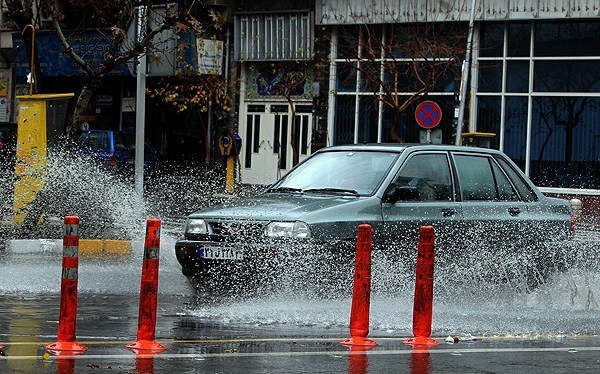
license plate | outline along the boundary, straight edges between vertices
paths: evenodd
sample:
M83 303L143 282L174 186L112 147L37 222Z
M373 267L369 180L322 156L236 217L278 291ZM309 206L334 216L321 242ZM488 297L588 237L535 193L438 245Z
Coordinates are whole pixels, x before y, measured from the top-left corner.
M206 247L201 249L200 250L200 257L206 259L216 259L239 260L243 260L243 250L234 248L222 247Z

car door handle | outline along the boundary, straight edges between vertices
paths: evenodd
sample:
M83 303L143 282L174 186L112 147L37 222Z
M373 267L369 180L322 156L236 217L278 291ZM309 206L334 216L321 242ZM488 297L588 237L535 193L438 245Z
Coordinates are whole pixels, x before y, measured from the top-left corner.
M510 207L512 208L508 208L508 211L511 216L516 216L520 214L521 212L521 210L517 207Z
M456 212L456 210L452 208L444 208L446 209L442 209L442 214L444 217L448 217L454 215Z

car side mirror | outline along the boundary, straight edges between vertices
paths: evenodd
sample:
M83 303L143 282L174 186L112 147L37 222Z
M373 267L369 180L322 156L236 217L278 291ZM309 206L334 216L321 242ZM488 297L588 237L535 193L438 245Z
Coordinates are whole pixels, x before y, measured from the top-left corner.
M395 203L400 200L417 200L419 197L419 193L417 187L405 185L399 186L395 184L391 184L386 191L383 197L382 202L387 203Z

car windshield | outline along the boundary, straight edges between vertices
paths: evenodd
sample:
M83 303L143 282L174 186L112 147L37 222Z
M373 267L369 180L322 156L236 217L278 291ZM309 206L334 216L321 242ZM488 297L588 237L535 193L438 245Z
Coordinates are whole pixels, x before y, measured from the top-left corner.
M397 153L371 151L330 151L316 154L289 173L268 190L272 192L286 192L355 195L372 195L397 158Z

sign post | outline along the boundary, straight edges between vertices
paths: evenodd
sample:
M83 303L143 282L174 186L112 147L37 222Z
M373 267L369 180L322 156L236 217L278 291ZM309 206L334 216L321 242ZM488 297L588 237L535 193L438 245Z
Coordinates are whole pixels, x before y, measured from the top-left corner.
M426 143L431 143L431 130L437 126L441 122L442 116L442 111L440 106L436 102L432 101L423 101L416 107L415 114L415 118L418 124L427 131Z

